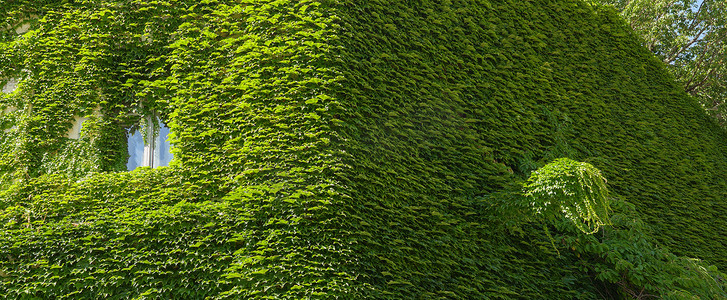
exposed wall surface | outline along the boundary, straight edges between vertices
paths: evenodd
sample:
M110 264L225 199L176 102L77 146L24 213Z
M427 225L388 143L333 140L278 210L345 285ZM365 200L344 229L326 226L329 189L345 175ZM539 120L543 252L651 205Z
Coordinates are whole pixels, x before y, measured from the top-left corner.
M663 296L724 295L724 278L711 264L726 268L727 194L727 137L676 84L612 11L579 1L515 0L397 1L269 0L141 1L92 0L78 1L16 1L0 7L1 35L0 78L20 78L17 92L0 97L1 105L17 109L2 115L3 130L0 159L0 295L9 298L160 298L169 299L232 298L503 298L588 299L626 295L632 288ZM561 156L589 162L603 171L614 199L614 225L593 236L571 233L558 224L539 224L523 216L528 212L511 207L530 173ZM148 115L157 115L171 128L174 159L169 167L126 171L128 133ZM29 19L29 32L18 36L13 25ZM78 135L72 128L86 118ZM705 259L703 264L675 255Z

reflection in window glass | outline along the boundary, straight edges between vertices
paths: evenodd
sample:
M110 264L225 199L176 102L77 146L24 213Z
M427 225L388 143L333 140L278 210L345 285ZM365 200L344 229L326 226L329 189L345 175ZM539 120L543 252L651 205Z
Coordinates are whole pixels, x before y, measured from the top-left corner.
M156 136L155 141L153 159L153 167L168 166L171 161L173 157L170 151L171 145L169 141L168 142L169 129L166 125L160 122L160 127L159 134Z
M128 146L127 146L129 157L127 164L127 170L131 171L132 170L143 165L144 147L143 137L141 132L135 129L134 133L130 132L128 136Z
M129 158L127 164L127 170L131 171L136 168L142 166L149 166L154 168L162 166L168 166L173 157L170 151L171 145L168 140L169 128L163 123L159 121L160 129L157 135L153 136L153 132L148 132L148 138L149 144L144 145L143 138L141 131L130 132L128 136L128 145L127 149L129 154Z

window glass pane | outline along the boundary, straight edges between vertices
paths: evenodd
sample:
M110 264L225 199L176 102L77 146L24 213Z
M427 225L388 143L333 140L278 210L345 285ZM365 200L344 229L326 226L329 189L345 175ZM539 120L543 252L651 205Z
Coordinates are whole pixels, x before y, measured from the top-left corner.
M170 152L171 145L168 140L168 136L170 131L166 125L160 121L160 127L159 134L155 137L154 158L154 167L164 166L168 166L173 157L173 156Z
M83 123L88 119L84 117L76 117L73 123L73 125L69 130L67 134L67 137L71 139L76 139L76 140L80 139L80 134L83 127Z
M146 132L150 135L147 139L151 142L147 145L144 145L142 133L138 130L129 133L127 142L128 146L127 149L129 154L129 158L127 164L127 170L131 171L138 167L145 166L157 167L164 166L168 166L173 157L170 151L171 145L168 138L170 132L169 128L158 119L160 128L158 134L152 137L152 132Z
M140 131L136 130L129 133L128 142L128 148L129 158L127 164L127 170L131 171L138 167L142 166L143 161L144 149L144 144L142 134Z
M10 93L16 90L18 82L18 80L14 78L10 78L12 79L9 79L5 86L3 86L2 91L4 93Z

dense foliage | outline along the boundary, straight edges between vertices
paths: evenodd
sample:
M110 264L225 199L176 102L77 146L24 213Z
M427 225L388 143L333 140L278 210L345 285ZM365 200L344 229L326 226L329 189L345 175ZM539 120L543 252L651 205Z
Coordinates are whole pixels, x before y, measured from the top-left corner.
M727 121L727 108L724 104L727 100L727 2L720 0L595 0L594 2L611 5L615 7L642 39L642 43L669 66L671 72L686 91L697 98L710 115L715 116L724 126Z
M572 222L574 226L584 233L592 234L598 231L601 226L610 224L609 218L610 202L605 180L598 169L587 163L578 162L562 157L532 173L525 187L525 203L535 214L546 220L551 220L564 217Z
M576 1L458 0L454 1L234 0L104 0L54 1L18 0L0 5L0 79L20 78L17 90L0 98L4 107L0 167L0 295L6 298L48 299L107 298L166 299L233 298L547 298L587 299L644 293L667 296L725 297L723 274L711 264L727 268L724 252L727 203L725 135L679 87L613 12ZM594 203L596 212L613 203L612 224L591 235L572 230L572 220L525 218L523 185L538 168L551 179L578 182L573 188L601 188L592 199L568 198L562 203ZM171 127L174 159L170 167L125 172L127 131L147 115L157 114ZM589 162L588 172L569 177L544 166L560 157ZM87 115L79 140L65 137L73 119ZM609 194L603 182L581 182L607 177ZM28 23L30 32L16 33Z

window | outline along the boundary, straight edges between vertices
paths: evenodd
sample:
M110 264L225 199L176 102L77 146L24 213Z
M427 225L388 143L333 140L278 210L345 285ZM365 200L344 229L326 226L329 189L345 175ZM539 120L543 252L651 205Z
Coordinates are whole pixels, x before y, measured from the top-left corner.
M7 80L6 84L2 87L2 93L11 93L17 89L17 86L19 82L18 78L6 78ZM15 31L18 36L24 35L24 34L28 32L30 28L30 23L26 22L21 22L21 24L17 26L16 25ZM23 69L23 71L28 71L24 69Z
M0 82L5 81L5 85L2 86L1 92L5 94L9 94L15 92L19 83L19 78L5 78L0 80ZM15 27L15 32L18 36L22 36L30 30L30 23L27 21L22 21L17 25ZM13 112L17 110L17 107L7 106L2 110L1 114L8 114ZM10 128L4 128L3 132L7 133L11 131L17 127L14 125ZM27 72L27 70L23 68L23 72Z
M5 106L0 113L0 127L4 133L8 133L12 131L16 128L13 116L12 117L7 116L12 113L16 110L15 107L9 106ZM6 94L11 93L16 90L17 85L18 81L15 79L9 79L6 84L2 88L2 93Z
M174 156L170 153L171 145L168 139L169 129L158 117L156 120L159 126L159 131L152 130L152 117L147 117L143 125L142 130L131 129L128 133L128 146L127 146L129 157L126 169L130 171L142 166L148 166L154 168L168 165ZM146 133L146 139L143 137ZM145 144L144 140L148 141Z
M81 130L83 127L83 123L89 118L76 116L75 117L72 127L69 130L67 134L68 138L76 140L80 139L81 135Z
M12 78L6 81L8 82L3 86L2 91L2 93L11 93L16 90L18 82L18 80L14 78Z

